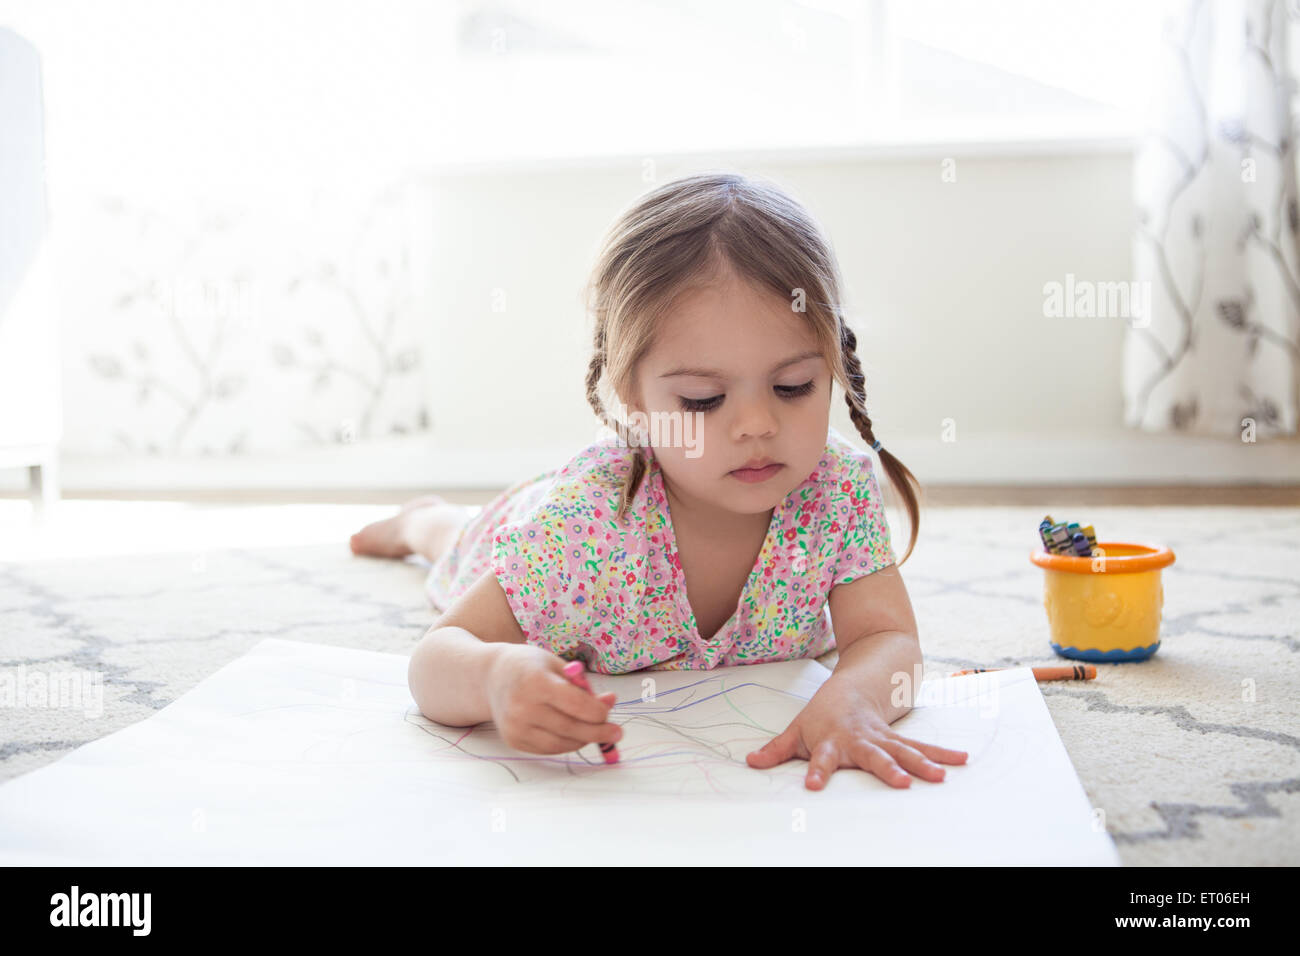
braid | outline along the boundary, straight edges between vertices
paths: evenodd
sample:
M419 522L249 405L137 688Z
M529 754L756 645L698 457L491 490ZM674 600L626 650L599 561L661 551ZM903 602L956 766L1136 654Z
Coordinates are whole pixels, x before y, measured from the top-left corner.
M604 337L603 330L597 332L596 349L590 362L586 382L588 402L602 423L611 428L626 441L626 431L622 423L612 422L605 409L599 393L598 387L604 365ZM621 520L630 504L647 469L646 459L638 446L634 446L631 468L624 480L622 492L615 520Z
M598 385L603 368L604 360L603 351L597 350L591 359L586 379L587 399L599 419L603 422L606 418L598 390Z
M841 319L842 360L849 385L845 393L851 422L867 444L877 451L891 483L900 493L908 512L910 524L910 537L907 549L899 564L904 563L911 554L916 542L919 528L919 506L917 492L920 488L919 482L900 460L882 447L874 435L872 423L866 409L865 377L856 351L857 343L856 335L847 322Z
M616 513L616 520L622 520L633 499L647 468L646 460L640 449L634 449L630 472L625 479L620 503Z
M849 409L850 419L859 433L869 445L874 446L876 440L873 433L871 420L866 411L865 378L856 350L857 344L856 335L845 321L842 325L842 350L845 369L850 386L845 392L845 399Z

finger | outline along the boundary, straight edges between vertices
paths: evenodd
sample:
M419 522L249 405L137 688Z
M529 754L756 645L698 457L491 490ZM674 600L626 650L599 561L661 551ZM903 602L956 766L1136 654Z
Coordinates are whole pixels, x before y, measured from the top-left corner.
M932 761L924 754L915 748L897 739L878 744L893 756L899 766L921 778L935 782L943 781L946 772L943 767Z
M536 715L533 724L559 736L586 742L617 743L623 736L622 729L619 725L607 722L590 722L577 719L555 707L547 706Z
M612 691L598 697L571 683L560 674L547 697L546 703L575 719L594 724L605 723L616 697Z
M931 759L940 763L959 764L964 763L969 755L967 751L946 748L897 735L896 739L916 749Z
M806 787L813 790L821 789L825 786L831 775L840 765L840 749L831 741L825 740L815 748L809 762L809 768L806 780Z
M905 788L910 786L911 778L898 764L891 755L879 746L866 740L859 739L848 746L849 755L856 765L876 776L884 782L896 788Z
M588 742L556 734L543 727L532 725L523 730L516 745L517 749L540 754L552 754L565 753L580 750Z
M746 758L749 766L758 769L766 769L800 756L801 744L797 730L793 724L784 731L759 749L748 754Z

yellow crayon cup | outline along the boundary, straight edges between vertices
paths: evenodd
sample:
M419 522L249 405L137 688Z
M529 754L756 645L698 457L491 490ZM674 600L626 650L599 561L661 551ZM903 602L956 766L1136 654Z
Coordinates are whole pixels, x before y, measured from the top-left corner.
M1030 560L1045 570L1044 601L1051 631L1051 646L1058 656L1096 662L1147 660L1158 649L1163 600L1161 569L1175 562L1175 554L1167 547L1118 542L1098 542L1091 557L1055 554L1042 549L1031 551Z

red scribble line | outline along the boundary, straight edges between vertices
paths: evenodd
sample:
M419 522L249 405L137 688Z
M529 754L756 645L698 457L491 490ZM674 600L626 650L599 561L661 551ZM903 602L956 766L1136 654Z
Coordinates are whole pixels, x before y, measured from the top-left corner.
M715 793L722 793L726 791L721 790L711 774L708 770L701 767L701 771L703 774L705 779L712 788Z

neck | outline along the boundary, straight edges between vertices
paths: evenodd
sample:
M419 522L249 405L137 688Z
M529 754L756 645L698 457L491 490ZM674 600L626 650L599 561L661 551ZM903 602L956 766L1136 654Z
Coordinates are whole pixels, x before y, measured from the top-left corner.
M707 534L731 537L747 535L759 528L766 533L775 509L755 514L736 513L704 502L680 498L661 469L660 473L673 520L674 528L678 533L684 527Z

